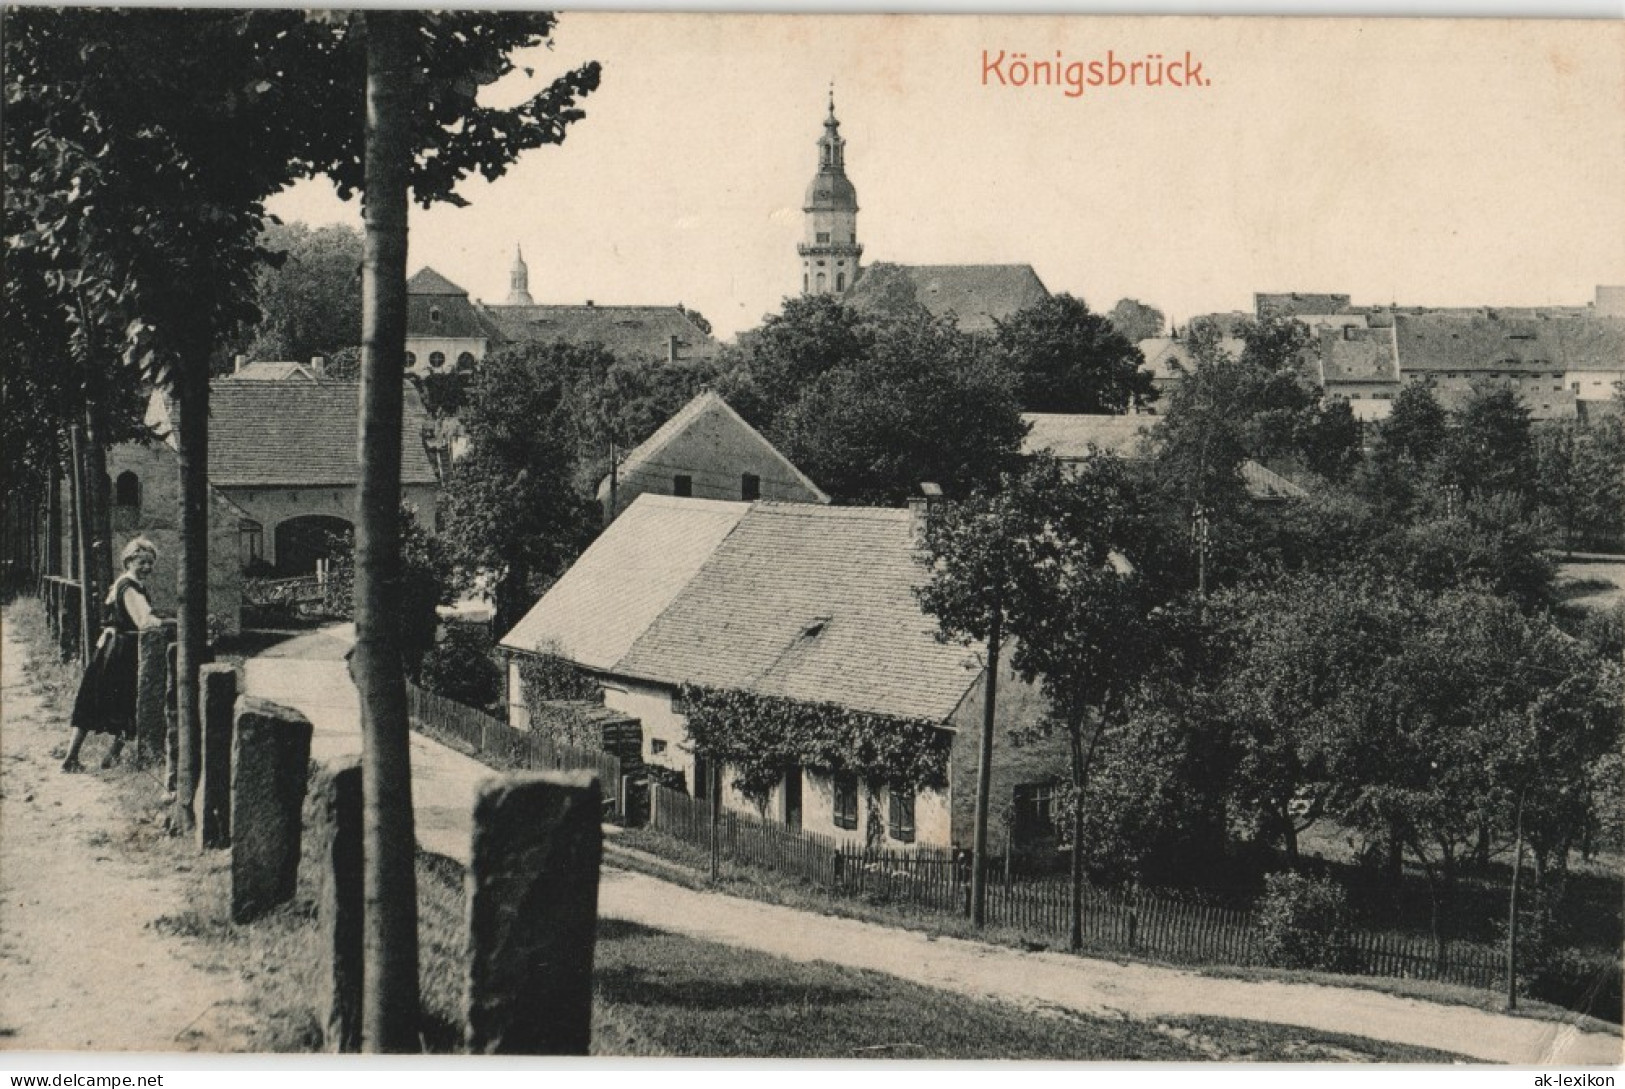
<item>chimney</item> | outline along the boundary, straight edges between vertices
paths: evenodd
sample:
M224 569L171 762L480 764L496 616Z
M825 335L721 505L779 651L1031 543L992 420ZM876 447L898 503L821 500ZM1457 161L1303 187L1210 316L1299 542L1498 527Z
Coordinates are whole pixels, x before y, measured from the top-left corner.
M672 363L678 362L679 354L680 337L674 335L668 336L667 353L667 362Z
M919 486L921 495L908 498L908 507L910 518L910 528L913 536L917 539L923 535L925 524L931 512L942 499L942 489L934 482L921 482Z
M248 361L247 354L239 353L234 356L234 374L240 373Z
M594 300L589 298L586 301L585 305L590 308L594 307Z
M325 357L317 355L311 358L310 365L310 369L317 378L325 377Z

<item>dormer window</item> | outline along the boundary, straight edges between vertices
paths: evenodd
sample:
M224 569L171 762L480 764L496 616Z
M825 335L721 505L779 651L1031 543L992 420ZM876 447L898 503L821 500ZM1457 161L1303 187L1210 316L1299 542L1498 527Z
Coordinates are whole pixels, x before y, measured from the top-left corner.
M441 324L443 320L442 312L438 306L431 306L429 313L430 322L433 324Z

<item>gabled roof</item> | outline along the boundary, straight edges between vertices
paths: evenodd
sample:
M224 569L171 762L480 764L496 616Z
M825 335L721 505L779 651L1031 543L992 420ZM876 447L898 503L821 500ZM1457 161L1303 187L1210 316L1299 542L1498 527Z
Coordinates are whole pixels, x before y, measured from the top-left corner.
M1136 457L1141 442L1155 421L1154 417L1134 415L1035 413L1023 413L1021 419L1031 427L1023 441L1022 452L1026 455L1046 450L1061 460L1075 460L1088 457L1097 451L1125 457Z
M407 295L459 296L466 299L468 295L467 291L446 278L431 267L425 266L407 280Z
M643 495L609 526L499 644L505 648L533 653L554 654L594 670L613 672L627 651L687 585L749 508L749 504Z
M1280 473L1266 467L1255 460L1249 459L1240 464L1239 471L1248 494L1253 500L1280 500L1305 498L1310 494L1307 489Z
M1193 366L1188 346L1189 342L1185 338L1157 337L1139 341L1137 345L1145 360L1143 369L1149 372L1157 382L1175 381L1183 370L1188 370ZM1245 348L1245 341L1239 338L1225 338L1220 341L1221 350L1238 358Z
M578 345L598 343L621 358L668 358L675 338L678 359L710 357L720 348L714 338L695 324L686 311L677 306L614 305L537 305L527 306L487 305L481 309L503 337L510 341L561 342Z
M455 339L483 339L489 342L499 343L504 339L500 331L481 309L462 295L410 294L407 300L407 335L409 340L446 338Z
M1393 330L1389 328L1349 328L1343 329L1322 328L1318 338L1322 383L1359 383L1392 384L1399 382L1398 364L1394 346Z
M359 480L358 436L359 422L359 383L326 381L318 383L219 380L210 384L209 477L212 486L298 486L355 485ZM435 483L437 479L424 447L423 434L429 420L414 389L404 390L401 477L403 484Z
M935 316L954 313L961 329L968 332L987 331L1019 311L1049 298L1050 293L1029 263L1001 265L895 265L912 280L917 301ZM864 280L861 275L848 297L861 304L864 296Z
M877 714L946 722L980 676L980 666L960 647L939 643L913 592L926 573L915 560L915 530L909 511L764 502L747 505L644 494L637 499L501 644L533 652L565 647L566 657L603 672L673 686L686 682L837 705ZM641 566L627 563L630 556L649 557ZM696 519L700 527L685 527L678 519Z
M274 361L262 361L245 364L229 375L224 376L224 380L269 381L285 381L290 380L315 382L321 379L305 364L296 362Z
M715 392L707 390L697 395L646 439L627 454L619 469L623 477L629 478L643 469L659 467L658 476L670 466L670 459L663 459L663 455L674 442L707 417L720 420L780 466L785 477L808 490L819 503L829 503L830 498ZM610 478L606 474L597 491L601 500L608 496ZM738 486L738 479L731 477L726 483L726 491L733 492ZM695 489L703 490L705 482L697 477L693 482Z

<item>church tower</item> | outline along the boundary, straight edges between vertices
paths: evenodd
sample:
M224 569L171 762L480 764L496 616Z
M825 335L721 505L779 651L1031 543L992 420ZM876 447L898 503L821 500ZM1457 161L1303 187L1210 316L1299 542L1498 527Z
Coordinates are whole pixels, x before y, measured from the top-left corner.
M857 279L862 249L856 238L855 224L858 207L855 189L846 175L844 167L844 139L840 136L831 89L823 136L818 142L820 153L818 170L808 188L804 204L805 236L797 248L802 264L804 294L845 294Z
M528 291L528 268L523 259L520 247L516 244L515 257L510 269L510 290L504 305L517 305L528 306L535 305L534 300Z

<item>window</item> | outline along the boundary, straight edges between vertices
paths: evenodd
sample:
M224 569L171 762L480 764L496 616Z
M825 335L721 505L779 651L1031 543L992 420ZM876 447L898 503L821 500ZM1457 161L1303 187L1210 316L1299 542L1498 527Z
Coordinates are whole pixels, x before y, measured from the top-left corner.
M822 293L826 290L827 280L826 273L818 272L816 276L816 289L817 293Z
M839 829L854 830L858 827L858 783L857 776L849 773L837 773L834 777L834 823Z
M462 371L472 370L475 366L476 360L473 354L465 351L459 354L457 361L457 368Z
M656 755L664 753L667 749L667 743L664 739L651 739L650 746L651 755Z
M114 502L116 506L140 508L141 500L140 479L133 471L125 471L118 476L114 490Z
M846 286L846 277L844 272L838 272L836 278L836 291L844 291Z
M741 477L741 498L745 501L754 501L760 499L760 478L756 474L744 473Z
M816 232L816 241L819 243L829 243L831 237L829 232Z
M1019 784L1014 788L1012 834L1016 843L1029 843L1055 835L1055 799L1057 787L1054 783Z
M417 358L415 353L408 351L405 355L405 364L407 368L415 367L417 363Z
M263 526L257 521L243 518L239 523L239 558L241 567L246 570L253 565L262 562L264 558Z
M429 366L433 369L438 370L444 367L446 362L446 358L445 353L437 351L431 353L429 359Z
M673 488L672 495L680 497L692 497L692 476L684 474L678 474L673 477Z
M436 324L440 324L443 319L442 312L438 306L431 306L429 314L431 323Z
M913 791L908 791L894 785L888 789L888 832L891 838L903 842L912 842L915 837L915 795Z
M687 707L686 702L679 693L675 692L671 695L670 702L670 709L673 714L687 715Z

